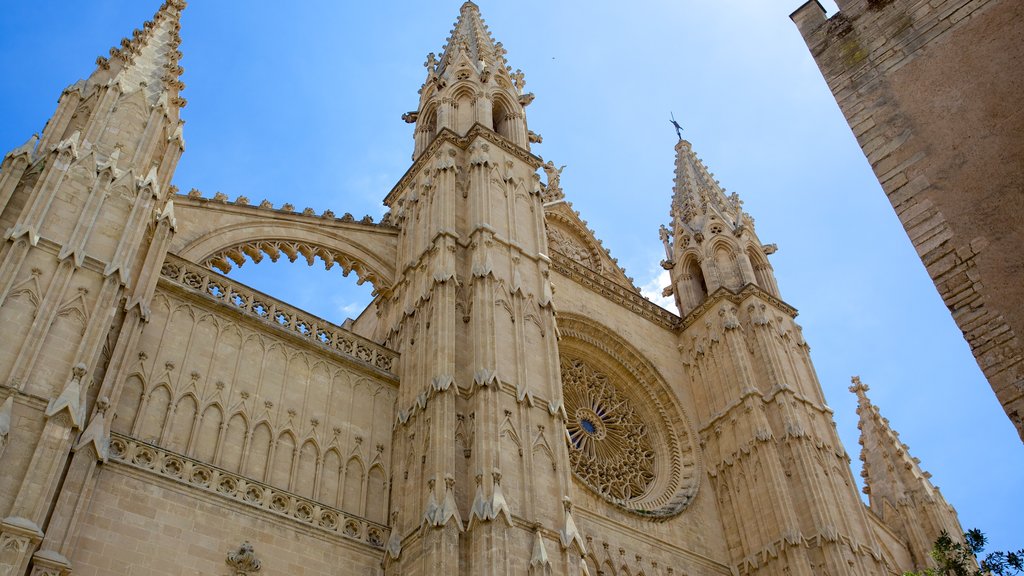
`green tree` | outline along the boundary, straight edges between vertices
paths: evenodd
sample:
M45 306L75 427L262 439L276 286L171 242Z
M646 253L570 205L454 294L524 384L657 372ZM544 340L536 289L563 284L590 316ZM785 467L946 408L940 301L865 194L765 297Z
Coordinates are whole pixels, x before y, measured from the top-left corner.
M985 556L979 564L976 559L982 554L987 541L985 536L978 528L966 531L962 542L953 540L945 530L935 542L931 555L939 567L915 573L907 572L903 576L1014 576L1024 571L1024 549L1013 552L992 552Z

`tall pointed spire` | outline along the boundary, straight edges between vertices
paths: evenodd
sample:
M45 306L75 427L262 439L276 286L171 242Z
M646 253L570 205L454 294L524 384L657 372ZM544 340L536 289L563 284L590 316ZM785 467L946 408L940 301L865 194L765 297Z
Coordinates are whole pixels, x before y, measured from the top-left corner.
M690 142L681 138L675 146L676 153L675 174L671 214L675 230L690 232L694 234L702 232L703 224L710 219L719 218L734 230L753 223L752 218L742 210L742 202L736 193L728 195L694 151Z
M778 296L778 288L767 256L775 251L774 245L762 245L754 233L754 219L743 210L742 203L737 193L729 195L694 152L691 143L681 138L676 144L675 176L670 214L670 228L662 228L661 235L666 251L665 267L671 271L673 284L665 293L675 292L678 309L685 315L700 305L706 297L722 287L735 292L750 284L756 285L770 295Z
M420 91L420 100L417 110L403 115L403 119L416 125L414 159L419 157L442 130L448 129L459 135L465 135L471 127L478 124L497 133L519 147L529 149L530 142L540 142L540 137L527 131L524 108L533 101L533 95L524 93L525 81L522 71L512 71L505 58L505 50L500 42L495 42L481 16L477 5L472 2L462 4L459 15L443 49L439 60L434 53L429 53L424 64L428 75Z
M171 105L184 106L185 102L179 95L185 85L179 80L183 70L178 63L182 55L178 48L181 42L180 33L180 17L187 4L185 0L166 0L157 11L152 19L144 23L141 29L135 29L129 38L124 38L119 46L110 49L110 58L100 56L97 60L98 69L90 80L102 77L116 80L125 94L140 87L144 88L148 100L153 104L165 93Z
M936 539L944 530L957 539L963 533L955 511L931 482L931 474L921 469L920 460L910 455L908 446L901 441L898 434L867 396L868 386L855 375L849 390L857 395L861 451L860 458L863 464L861 475L865 482L864 492L869 496L870 510L892 529L907 539L918 568L930 567L930 551Z
M495 43L479 11L479 7L471 1L467 1L460 7L460 14L443 49L437 68L437 73L441 74L446 66L457 58L461 53L465 53L471 62L485 65L493 69L506 68L507 63L504 57L505 51L500 43Z

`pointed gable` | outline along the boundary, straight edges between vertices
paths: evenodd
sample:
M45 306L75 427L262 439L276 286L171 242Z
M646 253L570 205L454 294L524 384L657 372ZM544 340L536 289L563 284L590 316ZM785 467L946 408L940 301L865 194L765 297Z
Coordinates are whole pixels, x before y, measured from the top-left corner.
M565 257L618 284L639 294L639 291L633 281L618 264L587 224L568 202L557 202L545 208L545 217L548 248L553 257Z

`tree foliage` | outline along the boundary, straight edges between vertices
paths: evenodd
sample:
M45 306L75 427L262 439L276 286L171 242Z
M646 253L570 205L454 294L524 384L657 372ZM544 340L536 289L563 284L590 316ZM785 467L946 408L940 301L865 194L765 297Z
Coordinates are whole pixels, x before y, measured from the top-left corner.
M1024 549L1013 552L993 552L988 554L978 563L977 559L983 553L987 539L979 529L970 529L963 536L963 541L955 541L945 530L935 542L931 555L938 567L915 573L906 572L903 576L1015 576L1024 571Z

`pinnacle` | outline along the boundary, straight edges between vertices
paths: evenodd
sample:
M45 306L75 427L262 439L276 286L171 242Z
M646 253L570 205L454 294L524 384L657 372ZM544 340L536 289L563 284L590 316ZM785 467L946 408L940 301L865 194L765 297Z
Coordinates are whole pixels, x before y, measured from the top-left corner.
M856 394L858 398L858 402L861 404L865 404L869 405L871 404L866 394L870 387L862 382L859 376L854 376L850 378L852 384L849 388L849 391Z
M187 4L185 0L166 0L157 11L152 19L145 22L141 29L135 29L130 37L122 39L120 45L111 49L109 59L101 56L97 60L98 68L94 76L109 70L109 78L119 83L126 94L141 88L152 105L166 92L170 103L181 106L186 102L177 95L185 86L179 79L184 70L178 63L182 55L178 48L181 42L180 33L180 17Z
M888 420L881 416L879 409L872 404L866 393L870 388L855 375L851 380L850 391L857 395L859 420L858 427L861 431L860 443L862 447L861 459L864 463L862 475L865 479L867 492L874 498L886 498L896 502L905 491L921 486L929 491L933 488L928 480L929 475L920 468L918 460L910 455L908 446L901 441L898 434L891 426Z
M481 63L493 68L504 68L506 64L504 57L504 50L499 43L495 43L480 13L478 5L471 1L467 1L461 6L459 16L443 49L437 70L438 74L461 53L465 52L470 62L476 64Z
M737 194L728 195L694 151L690 142L680 138L674 147L676 152L674 191L671 208L672 220L688 226L692 225L710 210L717 212L729 225L736 226L745 220L741 202Z

